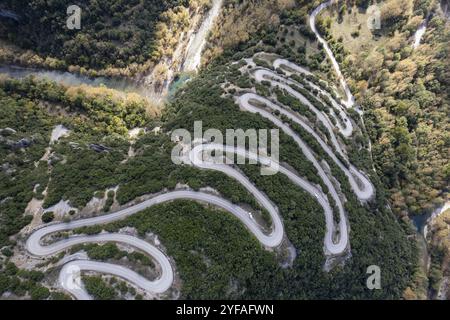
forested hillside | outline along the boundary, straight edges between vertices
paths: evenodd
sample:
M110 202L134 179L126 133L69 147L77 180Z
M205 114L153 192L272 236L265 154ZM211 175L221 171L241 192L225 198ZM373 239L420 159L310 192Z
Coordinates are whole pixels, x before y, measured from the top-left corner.
M393 0L384 2L380 7L381 29L369 31L365 25L369 16L357 13L357 8L352 6L350 2L345 7L344 2L333 8L333 17L328 18L325 14L322 20L322 29L333 44L332 48L340 59L358 100L366 111L365 119L373 145L373 155L375 163L383 177L384 184L390 189L393 208L400 215L425 214L447 201L450 173L448 164L450 143L448 118L449 114L450 62L450 24L442 13L439 1L397 1ZM420 46L416 50L412 47L415 32L422 21L428 17L429 21ZM342 18L335 18L338 11Z
M306 194L282 176L260 177L257 167L248 166L241 167L247 175L278 204L286 224L287 236L296 248L301 248L291 268L281 268L278 262L282 255L265 251L239 222L222 211L217 212L185 201L158 206L112 225L79 231L88 234L98 233L104 228L111 232L126 226L136 228L142 237L150 232L157 234L176 264L182 281L181 294L187 298L400 298L413 272L414 251L406 239L405 230L385 208L381 185L377 185L378 195L376 201L366 207L358 203L346 185L345 178L339 177L349 201L347 205L351 227L352 255L342 266L337 266L329 273L322 271L325 260L322 249L324 225L320 207ZM231 179L219 174L175 165L170 160L171 143L165 134L156 135L150 132L140 137L134 146L135 156L125 161L128 142L105 131L103 137L90 130L90 123L80 123L76 114L69 122L66 114L64 123L72 131L71 135L52 146L53 151L50 162L39 161L37 168L31 163L25 171L11 162L10 169L15 171L4 173L4 182L21 174L26 184L47 186L29 192L25 198L14 197L18 202L5 202L18 206L7 213L16 224L28 201L33 197L44 200L43 206L49 206L62 199L69 199L72 206L83 208L94 194L118 184L117 199L122 204L142 195L174 187L176 183L184 183L195 189L208 186L217 189L230 200L255 206L254 200ZM181 91L162 119L163 130L168 132L173 128L190 127L192 119L203 118L205 127L263 128L269 125L257 116L240 112L232 100L220 98L222 77L237 84L245 79L237 77L237 69L221 59L202 76ZM24 91L14 93L17 87L12 87L8 94L17 96L17 103L10 99L6 106L12 116L26 106L38 119L47 118L46 124L32 123L46 129L48 134L52 125L63 119L42 115L39 106L44 100L20 98ZM282 159L314 180L313 170L287 137L282 137ZM384 269L383 278L387 289L380 291L369 291L365 286L367 264L378 264ZM16 283L21 276L15 271L4 282L2 291L8 290L18 295L34 289ZM33 135L34 126L25 129L5 116L7 123L28 136ZM103 256L93 256L98 260L115 261L117 252L108 250ZM98 153L89 148L89 142L103 144L109 151L105 153ZM34 148L40 147L34 160L38 160L44 152L47 141L39 143L35 135ZM4 243L4 255L16 250L13 241ZM24 224L2 232L14 234L31 220L26 215ZM111 297L114 292L106 288L96 294L101 298ZM65 221L80 218L76 215L65 214ZM16 182L17 189L28 189ZM252 56L252 49L244 55ZM56 263L49 259L50 266Z
M174 164L170 161L171 142L168 134L179 127L191 130L194 120L202 119L204 128L271 128L272 124L258 115L240 111L232 96L237 90L255 91L268 98L274 97L304 114L314 124L316 119L286 93L256 82L240 70L245 64L243 58L250 59L265 68L270 68L265 60L254 57L257 51L279 55L303 65L324 75L331 74L330 66L313 37L307 30L305 15L310 8L282 5L273 9L273 20L280 30L261 24L247 34L245 43L231 39L223 49L198 76L182 86L163 111L161 119L144 114L145 105L116 99L104 94L90 96L81 89L66 88L33 79L1 81L1 92L5 107L4 126L14 127L18 135L34 137L34 159L29 160L31 149L13 153L15 161L8 161L11 170L2 172L5 182L22 175L24 182L17 187L29 190L22 198L5 192L1 198L12 197L8 214L1 217L11 225L5 232L13 238L3 238L4 270L14 269L8 262L19 261L14 253L21 249L26 232L13 236L32 219L22 213L31 198L39 199L42 206L48 208L62 199L68 201L74 208L71 213L48 218L36 213L33 219L68 221L79 219L84 208L93 197L107 199L102 210L107 211L144 196L186 185L195 190L205 187L213 188L226 198L236 203L258 208L254 198L232 179L222 174ZM180 279L168 296L179 290L183 298L258 298L263 299L352 298L399 299L409 284L416 269L414 244L406 240L412 231L407 223L397 221L387 207L385 194L376 174L369 175L376 187L376 197L368 203L358 202L343 174L307 133L290 124L311 146L318 157L331 165L330 170L337 179L343 196L350 226L351 255L338 256L329 273L324 271L323 241L325 225L321 208L313 198L282 175L260 176L258 167L242 164L239 169L278 206L286 228L286 236L297 252L293 262L286 261L286 247L267 252L238 220L223 211L186 201L178 201L153 207L122 221L107 225L76 230L77 233L97 234L101 231L116 232L125 227L134 227L141 238L156 233L173 261ZM281 134L281 161L326 190L311 164L288 136ZM85 282L92 295L106 299L115 297L122 286L86 276ZM116 248L103 246L84 248L94 259L113 262L134 260ZM22 277L20 271L12 270L2 280L1 290L19 296L37 290L21 285ZM383 290L368 290L366 286L366 268L374 263L383 270ZM370 158L363 148L367 143L363 132L348 141L347 148L361 148L358 165L368 170L371 166ZM48 136L53 126L62 122L72 133L49 146L47 137L39 140L36 131L40 129L42 136ZM58 259L47 259L40 268L45 271L44 286L51 288L51 278ZM16 122L14 115L25 111L40 119L27 126ZM128 130L138 126L148 128L134 142L128 139ZM47 146L51 147L51 157L45 161L41 158ZM262 1L254 8L261 11L271 3ZM41 296L61 297L52 289ZM215 34L214 45L220 45L220 35ZM23 185L40 185L33 190ZM264 220L265 212L255 211ZM102 153L91 146L102 146ZM317 101L317 108L327 109ZM301 16L298 26L295 16ZM237 2L233 10L240 10ZM155 127L163 132L156 134ZM82 248L73 248L72 253ZM70 252L63 252L60 258Z
M430 228L429 241L432 249L430 263L430 285L432 297L449 300L450 298L449 283L450 265L449 267L450 259L450 211L447 206L447 210L443 210L437 218L433 219Z
M357 99L365 111L364 116L369 135L372 141L372 156L383 183L389 190L389 196L393 211L405 220L407 216L423 215L427 216L449 200L449 164L450 153L449 118L450 90L450 23L445 11L445 1L392 1L383 2L367 11L361 10L350 1L342 1L323 14L319 22L321 31L325 36L344 70ZM428 255L423 244L422 271L416 274L414 289L405 291L405 297L409 299L436 297L442 281L447 273L443 255L445 245L436 240L447 241L435 234L428 239L430 245ZM375 17L379 18L380 28L369 29L367 22ZM431 267L427 263L429 254L432 262Z
M10 0L0 3L0 9L8 10L18 15L17 20L0 16L0 38L19 47L20 49L3 46L0 50L0 60L50 68L66 69L70 66L73 71L82 71L86 69L99 70L106 69L105 73L130 75L147 70L173 47L178 35L189 25L190 14L208 2L203 0L172 0L156 1L150 0L78 1L77 5L81 8L81 30L69 30L66 26L67 15L65 10L74 3L68 0L58 1L33 0L26 3ZM25 52L19 49L31 51Z
M423 275L416 246L417 234L408 216L428 213L448 199L450 138L448 129L450 74L450 26L436 0L388 0L380 3L381 30L367 29L369 0L341 1L319 15L317 25L338 59L362 112L346 108L339 117L332 107L332 100L339 101L345 96L323 46L309 27L309 15L322 1L297 0L227 0L206 44L199 73L175 77L177 85L161 110L155 110L146 98L102 87L71 86L32 77L14 79L1 75L0 82L0 298L67 299L56 283L64 259L75 253L90 259L125 266L153 280L162 272L153 258L122 244L80 244L50 256L37 258L27 253L26 241L37 228L108 214L175 190L199 191L219 196L242 208L266 231L271 228L271 217L248 189L225 173L172 162L172 131L183 128L192 133L194 122L202 119L203 129L268 129L282 122L307 144L339 195L337 203L319 171L290 133L280 130L280 163L321 190L332 208L332 225L339 225L338 204L342 200L350 243L338 255L327 254L324 239L327 227L320 201L284 175L260 176L260 166L247 164L232 166L273 202L279 212L284 228L282 245L268 249L231 213L209 204L185 199L160 203L118 221L58 232L44 239L47 243L78 236L112 233L129 235L151 243L168 256L175 275L173 284L165 293L147 296L144 291L113 276L82 274L86 289L95 299L179 299L408 299L427 298L424 288L431 288L435 296L444 277L449 278L448 212L435 222L429 237L434 244L430 274ZM150 0L80 1L83 12L81 31L67 31L65 27L67 1L29 1L26 5L10 0L2 1L0 8L16 13L19 19L0 18L0 62L72 71L78 73L132 76L150 70L156 62L172 56L178 37L189 26L192 11L201 10L208 1ZM257 106L280 122L271 121L261 113L244 111L237 100L245 94L255 94L298 115L305 127L266 105ZM373 185L375 193L363 200L356 195L345 172L353 164ZM382 290L369 290L366 281L370 264L381 268ZM414 33L425 18L429 22L420 46L413 48ZM259 69L288 84L287 89L255 76ZM287 65L275 67L275 61L285 59L307 70L299 73ZM337 129L345 122L355 129L347 136ZM313 109L296 98L300 93L313 104ZM332 130L319 120L321 116L329 118ZM341 229L332 236L342 239ZM328 154L319 139L332 151ZM337 151L342 148L348 159ZM62 127L64 133L54 138Z

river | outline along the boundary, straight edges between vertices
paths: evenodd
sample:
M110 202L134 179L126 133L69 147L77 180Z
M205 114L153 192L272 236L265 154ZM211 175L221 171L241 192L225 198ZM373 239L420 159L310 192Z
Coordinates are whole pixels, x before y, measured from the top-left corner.
M191 35L184 52L180 54L182 61L181 68L172 65L167 72L168 79L160 90L156 90L148 83L152 83L151 79L142 83L127 78L97 77L94 78L83 75L65 71L49 70L15 66L0 66L0 72L8 75L14 78L21 79L31 75L41 79L45 78L68 86L77 86L83 84L95 87L99 87L103 86L108 88L126 92L131 92L136 93L152 101L161 102L165 101L168 97L173 96L175 90L190 78L183 72L195 72L199 67L201 60L201 56L205 46L208 34L213 26L216 19L220 13L223 4L223 0L212 0L212 6L206 16L203 20L197 32L189 31ZM0 10L0 17L5 17L15 19L19 17L12 12L5 10ZM183 73L179 76L175 76L179 72Z
M143 96L146 96L146 88L129 79L123 78L116 78L100 77L92 78L84 75L72 73L66 71L48 70L15 66L0 66L0 73L6 74L13 78L22 79L28 76L34 76L41 79L48 79L67 86L77 86L84 84L95 87L99 87L104 86L108 88L115 89L120 91L137 93Z
M431 224L433 221L435 219L448 209L450 208L450 202L446 202L444 205L427 214L423 214L414 216L410 219L412 219L415 226L420 234L426 238L428 230L428 228Z

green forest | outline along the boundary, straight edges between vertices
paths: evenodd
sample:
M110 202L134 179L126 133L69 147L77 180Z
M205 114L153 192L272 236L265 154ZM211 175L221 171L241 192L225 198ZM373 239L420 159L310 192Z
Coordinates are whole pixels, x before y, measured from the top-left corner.
M163 56L172 42L171 36L175 38L189 22L189 13L206 3L202 0L169 0L159 1L149 0L79 1L75 3L81 8L81 29L68 30L65 23L69 16L66 12L68 7L74 3L68 0L58 1L32 0L26 3L10 0L2 1L2 6L18 15L18 21L14 19L0 19L0 38L17 47L12 49L7 47L0 49L0 60L55 69L70 69L74 71L95 73L102 70L109 75L119 75L132 76L139 72L145 72Z
M332 44L332 48L340 60L358 100L366 111L365 118L370 138L373 144L373 159L385 185L391 192L390 198L394 211L401 216L426 214L447 200L450 174L448 161L450 142L448 123L450 72L449 68L450 56L450 26L439 13L439 1L386 1L381 8L382 30L375 30L369 39L358 38L354 39L363 43L359 49L354 51L352 46L343 47L343 35L333 34L329 17L322 19L322 31ZM414 51L409 43L418 25L427 15L431 16L424 38L424 44ZM351 15L351 6L342 5L332 10L345 13L348 20Z
M351 231L352 257L341 266L336 266L331 273L323 272L324 257L322 247L324 231L323 215L318 204L297 187L290 186L291 182L282 176L261 177L257 167L247 165L242 167L246 175L278 205L283 216L288 238L299 251L292 268L281 269L276 254L265 251L237 220L225 212L184 201L180 201L155 207L106 228L110 231L125 225L136 227L141 235L151 231L159 236L174 260L182 281L182 295L187 298L223 297L242 298L399 298L414 272L414 248L406 239L407 224L401 225L384 207L385 200L382 192L377 192L377 200L368 207L362 207L354 197L345 178L340 174L340 183L345 186ZM31 178L38 173L41 165L46 168L40 177L42 184L48 184L44 204L48 206L62 199L69 199L74 206L83 207L95 193L120 184L117 196L119 203L126 203L141 195L173 188L178 181L196 189L207 185L218 190L222 195L236 203L245 203L257 208L252 197L235 182L222 174L194 169L188 166L176 166L170 160L170 151L173 145L165 134L146 133L135 142L136 156L123 164L129 142L124 138L125 132L102 131L103 137L90 127L96 127L99 120L94 117L89 121L77 121L90 109L76 109L70 115L72 121L63 122L74 132L52 147L56 154L50 164L40 163L38 167L30 166L30 176L23 182L33 186ZM259 116L241 112L231 98L221 98L220 83L226 78L230 81L237 81L235 69L223 60L218 60L194 80L182 88L158 121L165 132L182 127L192 128L193 119L204 118L204 128L263 128L270 125ZM48 115L42 108L43 103L49 103L46 93L38 97L33 95L35 83L25 80L26 86L5 82L9 91L5 99L10 118L3 117L10 127L21 128L14 115L27 105L33 115L46 123L24 121L22 134L32 135L39 127L48 135L52 125L65 118L54 114ZM281 157L300 173L319 183L313 169L289 138L281 135ZM373 292L365 287L366 267L371 264L380 265L384 271L386 290ZM21 216L28 200L33 196L32 189L16 184L17 188L32 191L26 198L13 197L18 201L10 215L15 224L18 220L14 218ZM108 153L97 153L87 146L94 142L101 143L110 149ZM48 142L47 137L36 154L36 159L40 158ZM217 279L216 286L203 287L207 279ZM195 257L199 252L211 263L204 264ZM14 229L8 230L8 234L15 234L28 220ZM230 51L228 61L232 62L234 53ZM230 284L236 285L238 289L231 291ZM155 120L144 120L147 126ZM109 296L113 293L106 289L105 295ZM247 54L251 55L254 50L250 47ZM102 231L100 227L88 233Z
M436 290L447 266L448 246L439 243L446 221L440 221L433 229L432 271L425 275L421 267L416 232L409 217L428 213L447 200L450 174L448 115L450 79L450 26L437 13L438 1L384 1L381 8L383 29L364 39L366 29L356 26L338 32L336 25L345 25L349 19L364 19L364 10L372 1L341 1L319 17L318 26L335 54L364 113L364 124L355 112L348 112L357 125L365 129L345 141L351 163L367 171L376 189L375 198L363 203L356 198L344 173L328 156L309 133L291 121L281 117L309 145L319 160L326 161L343 197L350 227L350 254L334 258L330 272L325 270L324 240L325 222L322 208L317 201L283 175L261 176L258 165L237 165L238 169L277 206L283 221L286 237L296 250L296 259L289 264L286 247L267 251L236 217L218 208L187 200L179 200L156 205L118 222L79 229L58 236L115 232L126 227L135 228L140 239L148 239L149 234L157 235L175 270L180 297L187 299L423 299L424 286ZM239 69L256 53L275 54L304 66L316 74L307 78L322 87L334 97L338 95L332 84L336 77L323 49L309 28L307 16L321 1L240 1L228 0L216 28L211 31L204 53L205 64L198 74L182 84L161 109L156 110L146 98L102 87L68 86L32 77L17 80L0 75L0 293L31 299L71 299L53 286L59 270L58 261L66 255L84 251L90 259L125 264L142 273L154 275L155 262L138 251L131 253L112 243L81 245L44 260L31 271L16 264L16 258L29 234L27 228L35 223L70 222L87 216L79 213L95 197L106 201L93 215L110 212L148 196L186 186L194 190L210 187L235 204L248 208L269 227L271 219L248 191L236 181L222 173L172 163L170 132L181 127L193 132L194 121L202 120L203 129L270 129L274 125L260 115L241 111L232 96L240 89L276 99L305 117L326 140L330 136L319 124L314 114L285 91L271 88L267 83L257 83ZM154 63L171 54L172 29L185 30L191 12L205 5L205 1L174 0L160 1L82 1L83 27L81 31L61 31L66 19L67 1L29 1L25 9L16 1L6 0L4 6L21 13L21 24L11 19L0 19L0 38L15 48L0 47L0 63L23 64L14 52L32 52L33 59L24 64L37 67L130 76L150 70ZM113 277L84 273L83 280L87 291L96 299L144 298L135 288ZM280 131L280 161L301 176L327 190L312 164L288 135ZM39 201L44 209L64 200L77 210L59 217L50 211L38 217L30 215L28 206L31 200ZM413 51L410 42L419 20L430 16L422 47ZM379 266L382 273L382 290L368 290L366 268L371 265ZM331 110L307 90L291 84L327 115ZM64 125L71 133L50 143L51 130L58 124ZM271 68L267 61L255 58L254 63L265 68ZM133 128L144 128L133 140L129 135ZM297 82L306 84L305 77L293 76ZM243 14L241 24L231 23ZM272 70L283 75L283 69Z

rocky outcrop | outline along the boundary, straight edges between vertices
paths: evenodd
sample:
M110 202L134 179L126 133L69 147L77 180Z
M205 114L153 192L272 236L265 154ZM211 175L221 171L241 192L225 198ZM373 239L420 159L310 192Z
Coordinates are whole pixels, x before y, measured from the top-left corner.
M90 143L89 148L95 151L100 153L101 152L109 152L111 149L103 145L99 144L91 144Z

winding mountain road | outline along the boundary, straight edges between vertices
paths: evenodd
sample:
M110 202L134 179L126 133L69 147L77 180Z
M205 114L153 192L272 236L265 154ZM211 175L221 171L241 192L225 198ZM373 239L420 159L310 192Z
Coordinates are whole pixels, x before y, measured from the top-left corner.
M278 87L287 91L290 95L294 97L309 108L316 116L318 120L322 122L327 129L331 137L333 145L340 154L345 157L345 153L338 142L335 134L334 133L333 125L327 116L322 112L315 107L306 97L296 90L291 87L292 84L302 87L304 87L297 82L282 77L276 74L272 71L263 69L259 69L254 72L254 78L259 82L265 81L269 81L272 86ZM338 125L338 128L343 135L345 132L348 136L347 130Z
M333 215L333 211L329 203L327 196L318 188L305 179L301 178L290 170L269 158L255 154L239 147L225 146L218 144L210 143L212 144L202 144L193 148L189 155L190 160L193 165L204 169L220 171L233 178L245 187L269 213L273 222L272 233L265 238L257 237L260 242L270 247L278 246L281 242L284 235L283 225L277 209L272 204L268 198L260 191L241 173L232 167L224 164L223 159L216 163L204 155L205 151L209 156L212 151L228 154L236 154L243 157L260 162L262 165L269 166L285 175L296 185L304 190L317 200L324 210L326 221L326 234L324 242L324 249L327 254L335 255L340 254L347 248L348 242L348 230L346 220L342 206L340 206L341 217L339 226L340 236L336 244L334 240L335 230ZM339 208L340 200L338 204ZM256 235L258 234L252 231Z
M370 181L356 168L350 164L348 168L338 159L332 150L312 128L308 125L296 114L292 111L285 109L265 98L252 93L247 93L238 98L239 104L243 109L253 113L258 113L272 122L283 130L287 134L291 136L299 145L305 155L315 166L317 168L319 167L323 171L306 143L304 143L296 133L271 113L261 109L250 102L252 100L260 102L269 108L278 111L299 125L314 137L319 144L327 154L339 167L346 175L354 192L360 200L368 200L374 195L374 188ZM322 179L328 179L327 175L323 172L319 171L319 175L325 177Z
M311 87L327 97L331 101L331 105L335 110L339 112L339 115L344 123L345 127L341 124L341 120L334 114L333 109L330 110L332 115L336 120L338 128L342 135L348 137L352 135L353 130L353 126L348 115L347 116L346 109L340 104L339 104L331 94L313 82L305 78L305 80ZM277 59L273 61L273 68L276 69L284 65L298 74L300 73L308 76L313 74L301 66L296 65L296 64L285 59ZM292 83L296 84L294 85L303 86L296 81L290 80L291 85ZM325 104L326 104L323 100L317 97L318 100Z
M188 191L172 191L155 197L135 205L110 214L66 223L51 224L35 231L28 239L26 243L26 248L29 253L35 256L42 257L52 255L60 252L78 244L89 243L116 242L129 245L144 252L155 259L161 267L161 277L155 281L150 281L137 274L133 271L126 268L101 262L77 260L69 262L70 268L65 266L60 273L59 284L77 298L86 299L90 297L81 286L74 285L74 270L87 270L115 275L131 282L143 289L151 292L160 293L166 291L171 285L173 281L173 270L167 257L157 248L144 241L132 236L116 233L105 233L89 236L83 235L70 237L48 245L41 245L42 239L53 233L72 230L77 228L110 223L122 219L158 204L179 199L199 201L219 207L231 213L243 222L261 243L269 247L274 247L281 243L284 231L278 215L273 207L268 207L274 215L275 226L274 231L271 235L265 235L256 223L250 217L247 211L224 199L214 195L200 192Z
M347 176L355 194L362 200L368 200L373 194L374 190L369 180L352 165L347 169L334 154L333 150L321 139L319 135L296 114L262 97L249 93L236 98L241 108L249 112L258 113L269 120L294 139L308 160L312 162L334 201L340 216L338 230L333 218L333 210L325 193L317 186L298 176L294 172L269 158L258 155L243 149L214 143L197 145L185 156L192 165L202 169L219 171L236 180L247 189L270 215L272 220L271 230L265 233L248 211L218 196L209 193L184 190L168 192L110 214L64 223L55 223L42 227L31 234L26 243L26 249L32 255L39 257L49 256L63 251L77 244L115 242L125 244L137 249L154 258L161 268L159 279L150 280L125 267L102 262L91 261L78 258L63 265L58 281L61 287L78 299L92 299L78 278L81 271L90 271L111 274L122 278L149 292L163 293L171 287L174 277L173 270L169 260L161 250L141 239L128 235L117 233L102 233L95 235L74 235L47 245L42 244L42 240L49 235L82 227L109 223L122 219L158 204L181 199L197 201L215 206L229 212L239 219L261 244L267 247L277 247L282 243L284 235L284 227L277 208L264 193L257 189L245 175L231 166L213 161L218 157L208 157L212 151L227 154L233 153L256 161L285 175L294 183L316 199L324 211L326 223L326 232L324 240L324 250L327 255L340 255L349 247L347 220L342 202L332 182L309 148L294 131L269 112L252 104L252 101L258 101L273 110L277 110L298 124L313 136L325 151ZM299 84L291 80L279 76L269 70L257 70L254 74L256 81L270 81L271 85L283 88L316 113L317 117L329 130L334 148L344 157L346 156L333 132L333 126L328 118L311 104L303 95L291 88L289 84ZM330 1L316 8L310 18L311 27L331 58L347 96L346 108L353 106L354 100L329 47L317 32L315 25L315 16L334 1ZM330 98L333 108L339 111L346 126L338 124L338 128L344 136L350 136L353 129L342 106L333 99L330 94L311 82L311 86ZM295 71L309 75L309 71L283 59L279 59L274 62L274 68L284 65Z
M316 36L318 40L323 46L324 49L331 61L337 75L340 83L346 95L347 99L344 103L347 108L352 108L355 103L355 99L351 92L351 91L342 73L339 65L336 59L335 59L334 55L327 42L320 34L317 29L316 24L316 19L317 15L321 13L321 11L327 8L337 2L336 0L330 0L321 4L316 8L313 11L310 15L309 24L310 22L310 27L313 32Z
M262 244L268 247L275 247L282 243L284 233L283 224L276 208L264 194L260 191L241 173L230 166L207 161L203 156L205 151L222 151L226 153L233 153L258 161L264 165L270 166L284 174L292 181L313 196L324 209L327 229L324 244L327 254L340 254L346 249L348 242L348 233L345 217L341 217L340 230L340 237L337 243L333 242L334 229L333 212L326 196L316 187L309 182L276 163L269 158L260 157L243 149L215 144L198 145L190 151L189 158L195 166L205 169L220 171L235 179L245 187L269 213L273 222L271 234L265 234L247 211L224 199L208 193L189 191L175 191L166 193L110 214L66 223L51 224L35 231L28 239L26 243L26 249L32 255L41 257L52 255L67 249L77 244L88 243L116 242L126 244L138 249L153 257L161 267L161 277L155 281L150 281L127 268L101 262L78 260L72 261L66 264L61 271L59 279L59 285L78 299L89 299L90 297L82 286L78 284L75 278L80 271L92 271L111 274L122 278L134 284L147 291L159 293L166 291L170 287L173 280L173 273L170 263L165 255L155 247L146 242L135 237L116 233L105 233L89 236L85 235L73 236L48 245L41 245L42 239L51 234L58 232L71 230L82 227L109 223L122 219L158 204L179 199L195 200L213 205L228 211L237 217Z

